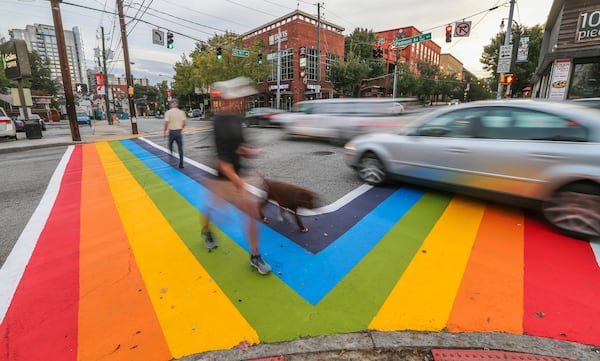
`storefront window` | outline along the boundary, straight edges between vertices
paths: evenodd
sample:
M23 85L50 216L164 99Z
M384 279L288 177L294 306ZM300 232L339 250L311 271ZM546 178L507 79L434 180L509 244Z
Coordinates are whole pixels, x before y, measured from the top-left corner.
M317 49L306 48L306 52L307 64L306 70L306 74L307 80L318 80L317 73L317 66L318 60L317 53Z
M579 63L575 63L571 80L568 97L570 99L594 97L600 97L600 58L594 58L587 61L578 60Z

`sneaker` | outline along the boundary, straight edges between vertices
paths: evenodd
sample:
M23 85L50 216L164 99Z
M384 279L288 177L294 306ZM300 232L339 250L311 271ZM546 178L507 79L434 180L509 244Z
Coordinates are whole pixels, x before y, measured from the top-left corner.
M203 231L202 236L204 239L205 246L210 250L214 249L218 247L218 244L214 239L211 232L204 232Z
M264 275L270 273L271 271L271 266L264 261L260 255L252 255L251 258L251 263L250 261L251 266L257 269L259 273Z

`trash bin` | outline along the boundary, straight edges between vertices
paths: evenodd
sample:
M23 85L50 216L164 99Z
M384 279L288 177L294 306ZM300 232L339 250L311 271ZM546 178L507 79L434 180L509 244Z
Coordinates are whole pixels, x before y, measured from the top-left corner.
M42 138L42 132L41 125L37 122L27 122L25 125L25 131L27 139L38 139Z

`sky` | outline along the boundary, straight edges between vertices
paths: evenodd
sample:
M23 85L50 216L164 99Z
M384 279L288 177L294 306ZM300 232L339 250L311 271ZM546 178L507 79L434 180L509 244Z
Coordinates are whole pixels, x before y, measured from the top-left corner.
M197 41L205 41L217 34L222 34L226 31L242 34L298 9L309 14L317 15L317 0L124 0L129 50L132 74L138 78L148 78L151 85L164 80L171 81L174 74L173 65L194 50ZM414 26L423 33L430 33L434 42L441 46L441 53L449 53L462 62L465 68L480 78L488 77L479 60L484 46L489 44L499 31L502 20L506 23L510 13L510 0L325 0L320 3L322 19L345 28L344 35L348 35L356 28L380 31L408 26ZM69 30L78 25L82 34L87 67L93 69L97 66L94 56L94 49L102 47L100 28L104 28L106 49L114 50L115 58L108 63L108 72L119 76L125 73L123 62L119 23L116 15L116 0L63 0L60 7L64 30ZM26 25L39 24L54 25L49 0L0 0L0 38L8 39L8 29L24 29ZM554 0L515 0L513 20L522 26L544 25ZM469 37L456 38L450 43L445 43L445 26L449 23L471 21ZM175 49L170 49L152 43L152 29L169 30L174 31Z

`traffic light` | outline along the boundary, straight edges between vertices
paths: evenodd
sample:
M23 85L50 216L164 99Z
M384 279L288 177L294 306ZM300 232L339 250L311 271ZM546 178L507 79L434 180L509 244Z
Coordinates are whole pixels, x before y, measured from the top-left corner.
M383 50L380 43L376 43L374 44L373 53L373 57L375 58L379 58L383 57Z
M505 78L505 83L509 85L513 83L515 79L515 76L512 74L505 74L504 80Z
M257 57L257 61L259 65L262 65L263 63L263 56L262 52L259 51Z
M446 33L446 42L448 43L452 41L452 25L448 24L445 29Z
M174 38L173 40L174 34L171 32L167 32L167 48L172 49L174 48Z
M216 55L218 60L221 60L223 56L222 55L222 48L219 44L216 48Z

